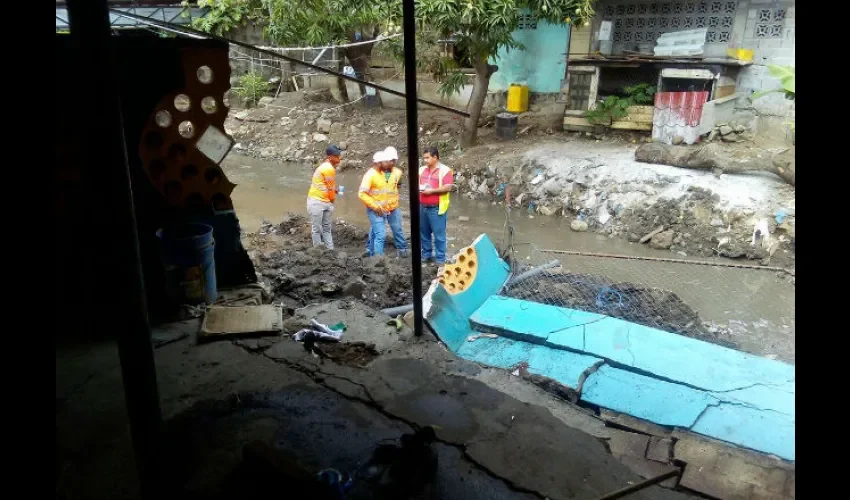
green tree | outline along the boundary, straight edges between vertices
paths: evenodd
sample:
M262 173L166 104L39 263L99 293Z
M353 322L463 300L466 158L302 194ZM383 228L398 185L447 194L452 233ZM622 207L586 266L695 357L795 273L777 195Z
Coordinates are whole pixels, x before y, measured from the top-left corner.
M264 15L263 0L198 0L194 1L184 0L180 3L184 8L194 5L201 8L208 8L207 13L204 17L193 20L193 28L220 36L234 29L256 20L261 19Z
M466 119L462 145L467 146L475 144L479 119L494 68L489 63L497 54L500 49L521 50L522 46L512 36L519 26L520 16L524 9L539 20L559 25L580 25L593 16L592 0L418 0L416 7L416 16L421 25L434 31L441 36L453 35L458 48L468 53L475 72L472 94L467 109L471 116ZM456 91L463 82L456 68L446 63L443 88L447 91Z
M205 17L195 21L195 28L220 35L250 21L263 23L266 37L272 42L281 46L320 46L374 40L390 20L401 15L401 0L197 0L198 7L207 7L211 10ZM357 74L369 79L369 68L374 44L364 44L342 49L343 57L339 59L337 69L341 74L347 58ZM344 101L349 100L344 80L338 78L338 87ZM365 85L360 85L361 96L366 92Z
M283 46L305 44L311 46L320 46L334 43L342 44L373 40L377 38L390 21L401 14L401 4L399 0L261 0L268 11L266 34L274 42ZM342 52L360 78L370 81L369 68L374 44L362 44L344 48ZM347 101L347 93L344 80L338 79L338 85L343 98ZM341 57L338 63L338 71L342 72L344 61ZM360 89L361 95L366 94L366 86L361 84Z

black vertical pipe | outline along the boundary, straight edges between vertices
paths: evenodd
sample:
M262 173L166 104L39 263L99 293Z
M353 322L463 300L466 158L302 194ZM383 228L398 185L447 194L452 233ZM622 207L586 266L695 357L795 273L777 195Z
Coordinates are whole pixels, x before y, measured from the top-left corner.
M79 119L88 130L81 134L87 165L80 166L91 171L89 178L98 183L106 205L99 208L112 219L109 235L114 248L105 245L100 250L107 265L111 256L115 256L112 293L117 305L114 324L104 325L116 333L128 417L142 496L146 498L154 497L157 444L161 415L145 293L130 173L124 136L120 97L115 68L115 55L109 18L107 0L67 0L71 38L75 48L77 85L75 99L86 112Z
M414 316L414 332L416 336L421 336L423 332L422 280L420 224L419 179L418 109L417 96L415 36L415 0L403 0L403 16L405 87L409 180L411 231L411 249Z

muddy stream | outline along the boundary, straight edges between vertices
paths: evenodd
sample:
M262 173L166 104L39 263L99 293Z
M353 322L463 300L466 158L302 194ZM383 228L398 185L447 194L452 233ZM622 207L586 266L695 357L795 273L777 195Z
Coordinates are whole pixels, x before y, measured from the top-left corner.
M790 361L794 361L795 295L794 286L773 271L745 270L720 267L547 254L537 249L573 250L587 252L688 259L682 256L590 232L581 233L570 230L568 218L542 216L515 210L512 215L515 248L522 258L531 263L543 263L556 258L571 271L605 276L614 281L625 281L674 291L687 304L698 312L702 319L728 331L734 341L749 350ZM232 197L243 231L257 231L265 221L276 223L288 212L306 213L306 193L314 167L308 164L285 164L269 162L231 153L222 165L229 179L237 184ZM487 200L472 200L455 194L452 199L448 229L449 251L467 245L480 233L486 233L499 246L504 239L505 209ZM356 196L362 173L359 169L339 173L338 181L345 189L345 194L337 200L334 217L367 229L368 222L363 205ZM408 197L406 183L401 197L405 230L409 233ZM461 223L460 216L470 218Z

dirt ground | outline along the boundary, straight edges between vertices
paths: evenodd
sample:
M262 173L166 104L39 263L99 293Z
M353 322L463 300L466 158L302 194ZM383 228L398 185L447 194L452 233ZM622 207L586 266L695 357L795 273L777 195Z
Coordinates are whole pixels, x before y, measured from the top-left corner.
M335 223L333 229L335 251L312 246L310 222L304 216L290 213L282 223L266 227L257 232L246 235L245 244L255 264L260 280L277 300L292 310L315 301L346 297L360 300L372 307L382 309L412 303L411 261L409 257L398 258L389 238L386 247L387 256L381 257L363 257L368 233L364 230L341 221ZM437 266L426 266L423 270L423 294L436 274Z
M640 163L634 159L634 150L647 137L642 134L614 132L602 136L562 131L563 103L535 104L529 112L520 116L517 139L503 142L496 137L493 122L496 109L486 109L480 125L478 145L464 150L459 143L463 123L460 116L423 106L419 115L421 146L438 146L442 161L455 169L459 196L488 199L503 206L510 191L512 206L529 214L579 219L588 230L636 241L662 224L669 235L654 243L658 249L691 256L754 259L770 265L793 267L795 255L795 189L771 174L715 175L711 172ZM407 168L405 112L395 108L366 109L356 104L343 107L329 96L311 97L302 92L292 92L264 101L263 106L248 110L233 110L224 125L238 142L234 151L270 161L317 163L328 143L337 144L346 151L340 169L367 169L373 152L391 145L399 149L401 168ZM745 156L769 155L781 150L781 145L751 141L721 145ZM765 245L751 245L755 225L766 219L772 240Z

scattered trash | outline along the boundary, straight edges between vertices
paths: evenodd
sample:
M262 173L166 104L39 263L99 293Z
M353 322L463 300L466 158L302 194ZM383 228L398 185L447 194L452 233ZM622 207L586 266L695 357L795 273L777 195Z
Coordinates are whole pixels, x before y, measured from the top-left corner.
M386 323L389 326L394 326L397 333L401 331L404 325L403 317L400 315L395 318L390 320Z
M775 220L777 224L782 224L785 220L788 214L782 209L780 209L776 211L775 216Z
M311 337L314 339L327 340L339 342L343 334L343 331L334 330L323 324L319 323L314 319L311 319L309 328L303 329L296 333L293 338L296 341L304 341Z
M536 185L543 181L544 179L544 177L542 173L538 173L531 182L532 185Z
M331 330L338 331L343 331L343 332L347 330L347 326L342 322L338 322L338 323L329 327Z
M753 234L751 242L751 246L755 247L758 242L760 242L764 248L769 248L771 243L770 239L769 226L767 219L760 219L754 226Z
M519 376L520 374L520 373L519 369L517 369L512 372L511 373L512 376Z

